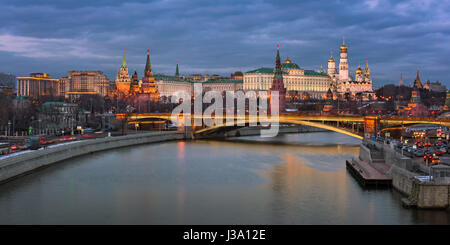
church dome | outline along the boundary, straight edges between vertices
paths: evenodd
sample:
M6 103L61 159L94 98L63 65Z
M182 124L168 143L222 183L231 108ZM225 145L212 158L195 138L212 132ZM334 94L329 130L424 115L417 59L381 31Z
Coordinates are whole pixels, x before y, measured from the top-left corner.
M333 63L336 61L332 58L334 57L329 57L331 58L327 61L330 63L330 62Z
M358 75L362 75L363 73L362 68L361 70L360 64L356 70L355 74Z
M343 44L344 45L341 45L340 49L341 53L346 53L347 51L347 46Z
M289 58L288 56L285 61L281 65L283 69L299 69L299 66L295 63L292 62Z
M288 56L284 62L284 64L291 63L293 62L289 59L289 58Z

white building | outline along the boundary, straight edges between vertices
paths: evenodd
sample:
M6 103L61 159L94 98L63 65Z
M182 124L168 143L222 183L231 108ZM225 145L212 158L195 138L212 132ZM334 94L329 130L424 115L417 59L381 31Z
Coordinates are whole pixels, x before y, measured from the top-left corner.
M357 93L364 92L371 93L373 92L372 81L370 77L370 69L366 58L366 65L364 71L362 70L360 64L355 72L355 80L349 74L348 49L343 39L343 42L340 48L340 54L339 71L336 71L336 65L332 55L328 61L328 74L332 80L333 87L333 92L341 93L349 93L353 95Z
M307 93L309 98L323 99L331 85L331 78L326 73L309 70L301 69L298 65L294 63L288 58L282 63L283 77L284 85L288 93L292 91L297 92ZM273 68L260 68L255 70L249 71L244 74L243 83L243 89L246 91L250 90L259 91L267 91L272 87L273 72Z

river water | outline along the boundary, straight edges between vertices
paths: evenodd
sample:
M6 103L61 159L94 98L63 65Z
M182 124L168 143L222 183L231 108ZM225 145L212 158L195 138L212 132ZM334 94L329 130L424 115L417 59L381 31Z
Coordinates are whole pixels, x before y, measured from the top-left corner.
M4 184L0 186L0 224L450 224L450 214L445 211L420 211L402 208L400 200L401 195L394 190L363 190L345 169L345 160L358 155L358 140L336 133L313 133L280 135L274 138L242 137L226 141L208 141L204 140L143 145L101 152L65 161Z

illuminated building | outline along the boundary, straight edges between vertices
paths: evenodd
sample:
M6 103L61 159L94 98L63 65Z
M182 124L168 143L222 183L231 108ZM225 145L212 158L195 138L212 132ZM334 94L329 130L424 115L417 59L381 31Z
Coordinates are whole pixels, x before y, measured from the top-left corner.
M17 96L29 97L34 99L38 99L43 96L59 96L58 91L58 87L59 79L54 79L50 77L47 73L32 73L27 77L17 77L17 82L16 86L17 92Z
M427 89L434 92L446 92L447 90L445 85L443 85L438 81L434 82L430 82L428 79L427 82L423 85L424 89Z
M188 93L186 94L192 95L193 91L193 86L191 85L195 82L191 81L188 81L176 76L169 76L161 74L157 74L154 78L159 93L162 100L166 101L167 100L178 91ZM178 69L178 65L177 63L177 67Z
M134 96L140 92L139 81L137 72L135 71L131 78L130 86L129 91L129 95Z
M286 107L286 89L284 85L283 78L283 71L281 67L281 64L279 52L279 45L277 45L277 53L276 57L275 68L273 74L272 86L271 87L269 91L270 93L271 104L273 99L272 94L274 92L278 92L279 107L279 111L280 113L285 111ZM288 64L293 64L291 63L285 63Z
M318 72L311 70L306 70L301 68L287 57L285 61L281 65L283 83L287 92L300 92L300 97L305 97L319 99L323 99L325 96L327 91L330 87L331 83L331 79L325 72ZM274 74L274 68L260 68L258 69L246 72L243 77L243 89L247 91L249 90L260 91L267 91L271 88Z
M147 50L147 57L146 64L144 72L144 76L142 79L139 93L147 95L151 101L155 101L153 102L159 101L160 97L160 95L158 91L158 89L155 83L155 79L153 78L151 64L150 59L149 50Z
M323 108L323 112L327 112L328 113L332 111L333 109L333 94L331 90L331 88L329 88L329 90L327 92L326 99L326 103Z
M73 99L85 94L92 95L97 94L103 97L107 95L110 83L108 78L100 71L70 71L68 74L65 86L68 87L65 96L67 98Z
M417 72L416 79L415 79L413 87L418 89L422 89L423 88L422 84L420 80L419 74L419 70L417 70Z
M233 80L243 80L243 73L241 71L237 71L235 72L230 75L230 79Z
M340 53L339 72L339 81L344 82L349 80L349 73L348 69L349 69L347 48L345 44L345 41L344 38L341 46L340 49Z
M243 81L241 80L235 80L225 79L223 80L209 80L202 83L203 89L203 91L207 92L208 91L215 91L221 93L228 91L230 91L235 92L239 90L243 90Z
M129 76L128 69L125 56L125 48L123 51L123 55L122 64L120 68L120 72L117 73L115 82L116 86L117 93L120 97L124 97L128 95L130 91L130 85L131 81Z
M399 110L399 114L405 115L418 116L427 116L431 113L430 112L426 106L422 103L419 90L416 88L412 90L412 95L407 107L403 109Z
M445 111L449 111L450 109L450 89L448 92L447 90L446 97L443 109Z
M5 85L0 85L0 93L5 95L8 96L13 96L14 92L14 91L13 87Z

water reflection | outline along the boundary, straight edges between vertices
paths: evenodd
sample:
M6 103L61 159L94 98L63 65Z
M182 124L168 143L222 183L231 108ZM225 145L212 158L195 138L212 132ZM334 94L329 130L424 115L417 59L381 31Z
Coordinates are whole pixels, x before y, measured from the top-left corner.
M7 224L449 224L449 212L408 210L401 207L400 196L397 192L386 190L363 190L345 169L345 160L358 154L358 141L351 138L330 133L309 134L288 135L270 140L253 137L238 138L233 141L207 141L173 142L125 148L72 159L0 186L0 224Z

